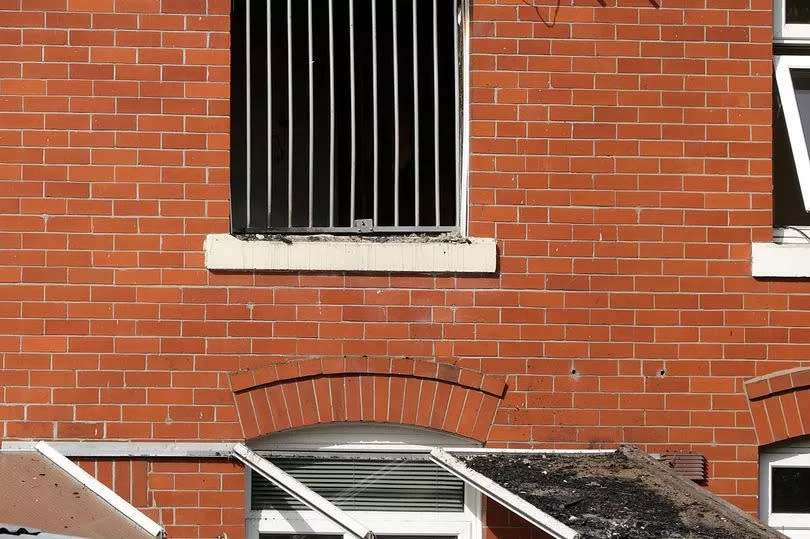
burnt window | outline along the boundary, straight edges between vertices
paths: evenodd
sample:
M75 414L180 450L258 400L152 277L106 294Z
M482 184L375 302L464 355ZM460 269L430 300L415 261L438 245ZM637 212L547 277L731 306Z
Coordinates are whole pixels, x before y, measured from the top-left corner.
M235 5L232 20L232 132L231 217L233 233L346 233L369 232L393 233L458 231L463 207L461 173L463 0L244 0Z

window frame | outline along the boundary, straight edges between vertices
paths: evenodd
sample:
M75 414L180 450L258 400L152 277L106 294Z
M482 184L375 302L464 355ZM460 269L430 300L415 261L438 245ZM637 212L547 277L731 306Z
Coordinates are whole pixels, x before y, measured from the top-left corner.
M456 176L456 224L449 226L414 226L410 225L388 226L374 226L370 231L365 223L346 227L306 227L253 229L250 225L250 152L246 149L251 143L250 111L251 106L248 88L250 81L250 69L234 69L234 59L240 51L245 62L250 62L249 37L251 0L235 0L244 13L240 13L238 25L241 29L237 35L239 39L234 39L232 30L232 48L231 73L236 80L231 83L231 103L238 103L240 99L245 101L245 107L232 107L231 140L242 142L243 149L234 148L232 143L230 173L231 200L229 206L230 231L232 235L288 235L308 236L319 235L352 236L368 234L396 237L412 234L457 234L467 238L469 234L469 218L470 104L470 28L472 16L472 0L454 0L460 13L460 19L458 39L459 47L457 120L458 124ZM243 197L248 203L237 211L233 202L233 197ZM244 230L236 229L236 221L248 223ZM242 42L236 49L233 45L234 40Z
M407 529L408 535L443 535L454 536L460 539L481 539L482 525L480 514L481 496L474 488L464 483L465 508L463 512L413 512L391 511L344 511L351 517L374 530L377 535L396 535ZM246 538L257 539L262 534L301 533L334 534L341 535L346 539L355 539L352 535L316 511L288 511L266 510L254 511L249 509L251 480L249 470L246 474Z
M767 242L755 242L751 244L751 273L753 277L770 278L778 277L799 278L810 277L810 226L773 226L771 240ZM806 211L810 211L810 160L802 127L790 71L793 68L810 68L810 56L800 55L795 56L776 54L774 58L774 76L778 100L782 107L788 133L788 140L796 169L803 204ZM777 45L810 45L810 24L786 24L786 0L773 0L773 43Z
M810 445L806 442L795 443L763 450L760 456L759 477L759 517L765 524L780 530L793 530L800 532L794 537L810 537L810 513L775 513L771 511L772 503L772 469L780 467L803 468L810 468Z
M458 436L414 427L373 423L348 425L344 423L315 426L286 431L251 443L252 449L261 453L277 451L295 451L311 453L324 452L393 453L415 453L428 454L436 446L459 448L475 448L481 445ZM483 532L482 511L482 495L465 481L464 486L464 512L344 511L351 517L375 531L377 535L402 534L405 529L409 535L447 535L462 539L482 539ZM254 511L250 509L252 479L251 468L245 467L245 529L247 539L258 539L261 534L300 533L333 534L342 535L344 539L354 539L350 534L316 511L288 511L266 510Z
M785 22L786 16L785 4L786 0L774 0L773 23L774 41L789 41L794 42L797 40L802 40L810 42L810 24L789 24Z
M774 58L775 75L779 97L785 119L791 150L795 164L804 206L806 211L810 212L810 151L808 151L807 142L802 125L800 113L791 74L791 69L805 69L810 70L810 56L779 55Z

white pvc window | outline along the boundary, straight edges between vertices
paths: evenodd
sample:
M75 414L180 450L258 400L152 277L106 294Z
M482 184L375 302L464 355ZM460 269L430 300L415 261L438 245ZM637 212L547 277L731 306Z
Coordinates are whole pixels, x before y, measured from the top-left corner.
M786 123L789 140L795 165L804 205L806 211L810 211L810 154L808 150L808 140L810 140L810 56L777 56L775 60L775 72L779 98Z
M805 0L775 0L774 5L774 39L778 41L810 40L810 4Z
M779 530L792 539L810 539L810 440L802 440L774 448L764 449L760 457L760 517L763 522Z
M308 458L322 456L325 460L339 453L344 456L356 455L358 459L374 460L375 456L384 459L406 454L425 459L434 446L455 447L477 447L472 441L442 433L409 427L371 424L345 424L329 425L287 431L252 443L251 448L271 460L274 456L296 454L300 457ZM480 516L481 496L473 487L465 484L463 488L463 505L452 510L389 511L385 510L346 510L346 514L375 532L377 537L383 539L387 537L437 539L481 539L482 527ZM254 475L246 470L246 536L250 539L285 539L291 535L308 537L351 539L352 536L322 514L299 507L289 510L251 510ZM319 476L323 470L314 467L313 472ZM358 484L356 490L362 493L364 485ZM379 479L384 482L390 479L384 474ZM365 476L361 481L369 482ZM338 503L342 500L329 500Z

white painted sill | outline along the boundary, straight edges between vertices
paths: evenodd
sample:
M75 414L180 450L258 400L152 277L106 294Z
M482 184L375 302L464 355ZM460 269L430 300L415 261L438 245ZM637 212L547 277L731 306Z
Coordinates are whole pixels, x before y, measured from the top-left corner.
M752 277L782 277L789 278L810 277L810 243L752 243Z
M495 273L497 265L497 249L495 239L470 238L466 241L446 241L385 238L379 241L336 237L298 238L251 240L243 240L228 234L214 234L206 236L205 245L205 261L207 269L226 271L337 271L360 272L441 273Z

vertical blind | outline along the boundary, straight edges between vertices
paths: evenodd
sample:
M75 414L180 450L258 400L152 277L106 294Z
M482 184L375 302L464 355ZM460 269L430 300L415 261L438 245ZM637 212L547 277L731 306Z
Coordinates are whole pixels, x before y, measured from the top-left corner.
M424 458L405 457L371 458L354 455L350 456L310 457L288 457L268 456L268 460L325 498L344 510L363 511L432 511L459 512L464 510L464 485L461 480ZM253 471L251 482L251 509L256 510L268 509L279 510L304 510L308 508Z
M268 232L432 232L456 229L460 221L461 67L461 0L243 0L234 9L232 36L232 225L235 233Z

